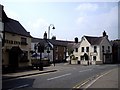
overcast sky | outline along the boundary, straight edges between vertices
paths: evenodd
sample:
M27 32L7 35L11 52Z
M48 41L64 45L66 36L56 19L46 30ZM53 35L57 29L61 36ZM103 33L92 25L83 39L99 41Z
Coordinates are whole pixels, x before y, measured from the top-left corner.
M103 31L105 30L106 31L108 35L110 40L113 40L118 38L118 2L113 2L117 0L112 0L112 2L78 2L73 2L69 1L65 2L41 2L37 0L3 0L0 2L3 6L4 4L4 9L8 17L19 21L22 25L32 36L40 38L43 38L43 35L45 31L48 32L48 27L50 24L54 24L55 28L55 30L50 29L50 34L51 38L54 34L58 40L74 40L75 36L79 38L79 41L83 35L96 36L101 36Z

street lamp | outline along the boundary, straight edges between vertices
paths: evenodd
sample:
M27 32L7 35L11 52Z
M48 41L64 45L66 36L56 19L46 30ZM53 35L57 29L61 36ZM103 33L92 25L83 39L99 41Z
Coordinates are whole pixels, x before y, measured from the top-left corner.
M50 28L52 25L52 29L56 29L55 28L53 24L50 24L49 28L48 26L48 41L50 38ZM48 44L47 54L48 52L48 59L49 61L49 57L50 49ZM54 63L54 65L55 65L55 64Z

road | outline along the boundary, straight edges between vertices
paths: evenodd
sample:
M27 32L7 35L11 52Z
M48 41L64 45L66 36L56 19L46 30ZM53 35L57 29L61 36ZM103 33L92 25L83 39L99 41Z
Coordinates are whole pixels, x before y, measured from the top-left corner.
M113 64L115 65L92 65L88 66L76 65L70 65L58 64L53 68L57 68L58 70L59 71L43 74L41 74L29 76L24 77L10 80L3 81L3 87L1 88L5 89L9 89L13 90L19 88L72 88L79 84L90 77L91 77L98 74L108 71L114 68L117 68L117 65Z

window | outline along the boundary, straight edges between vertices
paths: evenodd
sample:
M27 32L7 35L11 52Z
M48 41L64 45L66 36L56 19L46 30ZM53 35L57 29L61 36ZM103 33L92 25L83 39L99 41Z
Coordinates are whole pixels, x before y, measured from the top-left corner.
M75 58L78 60L78 57Z
M104 46L102 46L102 52L104 52Z
M27 45L27 39L22 37L21 38L21 44L23 45Z
M96 56L93 56L93 60L96 60Z
M86 52L89 52L89 47L86 47Z
M66 47L64 47L64 52L66 52Z
M76 47L75 52L78 52L78 48L77 49Z
M55 51L58 52L58 47L55 47Z
M23 51L23 52L20 56L20 62L28 62L29 61L28 58L28 51Z
M97 52L97 46L94 46L94 52Z
M66 59L66 55L65 53L63 59Z
M108 46L108 52L110 52L110 46Z
M84 56L79 57L82 59L80 60L84 60Z
M56 60L58 60L58 54L56 54Z
M82 47L81 52L84 52L84 47Z

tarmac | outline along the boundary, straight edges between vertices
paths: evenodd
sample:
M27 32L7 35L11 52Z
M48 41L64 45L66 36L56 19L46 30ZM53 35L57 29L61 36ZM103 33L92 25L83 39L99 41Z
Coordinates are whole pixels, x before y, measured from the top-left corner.
M92 90L94 88L108 89L115 90L120 90L120 84L119 77L118 77L120 72L120 68L116 68L109 71L105 72L104 72L99 75L98 75L91 77L85 81L81 83L81 85L77 88L86 89L84 90L88 89L87 90L91 89ZM22 72L13 73L5 74L2 75L2 80L7 80L16 78L21 77L33 75L47 73L51 72L55 72L58 71L58 67L57 69L55 65L55 68L54 66L50 66L48 67L44 67L43 71L35 70L26 71Z
M106 89L109 90L120 90L120 81L119 76L120 72L120 68L116 68L114 69L113 69L109 71L102 73L99 75L94 76L83 82L80 87L81 88L85 90L102 89L103 90L105 89L106 90Z

